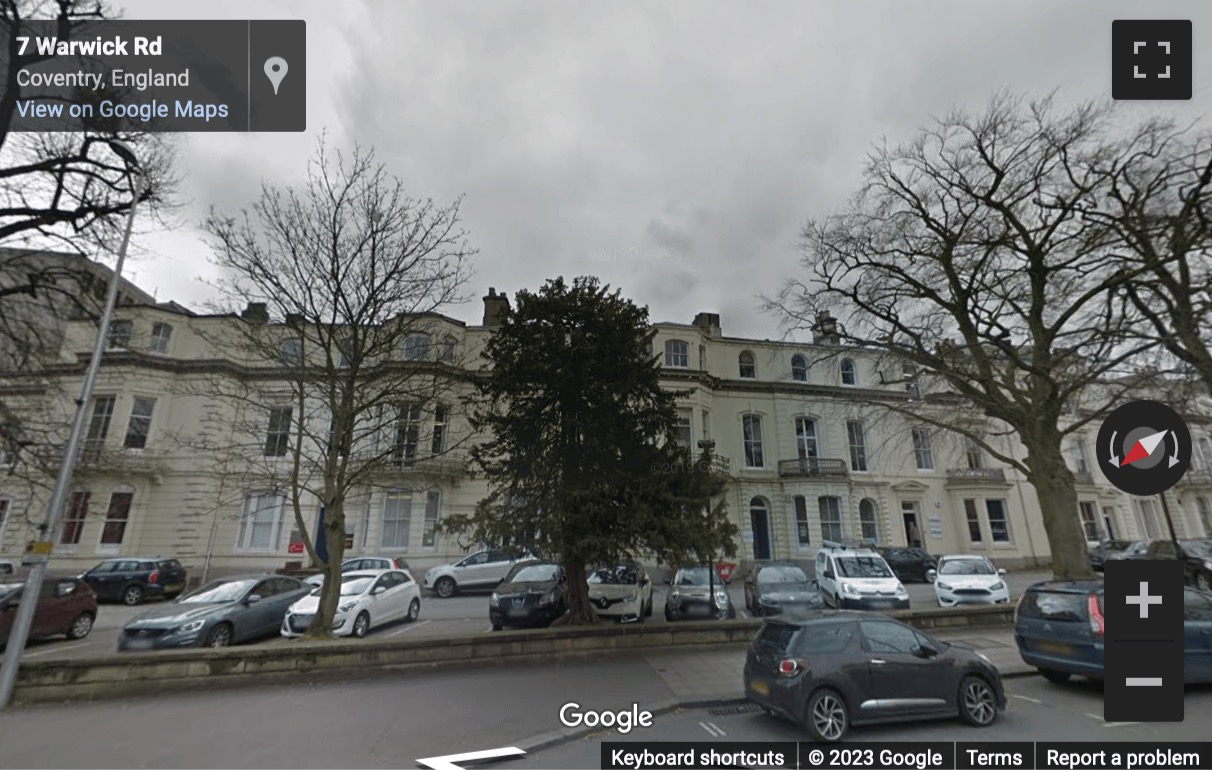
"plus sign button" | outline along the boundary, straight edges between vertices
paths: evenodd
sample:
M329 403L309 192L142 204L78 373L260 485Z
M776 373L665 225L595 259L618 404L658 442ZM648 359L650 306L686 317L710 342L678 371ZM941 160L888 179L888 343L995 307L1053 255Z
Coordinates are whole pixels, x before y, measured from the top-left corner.
M1183 633L1184 575L1182 561L1168 559L1109 560L1104 567L1104 614L1106 625L1105 635L1108 640L1142 641L1181 638Z
M1188 20L1114 20L1112 24L1112 97L1116 100L1188 100L1192 98L1192 22Z

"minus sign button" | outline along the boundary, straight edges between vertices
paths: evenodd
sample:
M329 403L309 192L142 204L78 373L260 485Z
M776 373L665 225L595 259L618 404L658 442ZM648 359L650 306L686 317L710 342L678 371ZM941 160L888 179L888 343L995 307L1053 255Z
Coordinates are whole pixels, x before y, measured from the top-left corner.
M1127 687L1159 687L1163 686L1163 679L1160 677L1127 677L1125 681Z

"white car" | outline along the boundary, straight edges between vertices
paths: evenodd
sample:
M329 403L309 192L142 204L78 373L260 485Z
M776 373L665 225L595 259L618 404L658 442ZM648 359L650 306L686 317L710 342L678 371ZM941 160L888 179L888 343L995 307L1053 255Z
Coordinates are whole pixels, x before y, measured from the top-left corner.
M402 570L410 573L409 565L403 558L397 557L365 556L358 556L345 559L341 562L340 569L341 574L357 571L378 570ZM304 582L317 587L322 585L326 575L322 572L305 578Z
M373 628L402 619L412 623L419 617L421 606L419 586L407 571L400 570L374 570L343 573L340 595L333 623L333 635L362 638ZM317 588L290 606L283 620L281 634L287 637L301 636L307 631L318 609L322 588Z
M498 586L517 562L533 560L535 556L525 553L515 556L498 549L488 549L473 553L456 563L433 567L426 572L424 579L425 587L431 590L440 598L449 598L459 591L467 589L490 589Z
M602 566L593 570L588 579L588 597L595 611L600 617L616 619L622 622L641 622L653 612L653 589L652 582L642 565L636 562L623 562Z
M908 592L879 553L864 547L848 547L832 541L826 541L816 557L815 577L822 600L827 606L838 609L881 610L910 608L910 598Z
M1003 569L998 569L983 555L947 555L939 558L936 569L928 571L927 578L933 582L938 604L944 607L951 607L963 604L988 604L1009 603L1009 588L1003 578L1007 571Z

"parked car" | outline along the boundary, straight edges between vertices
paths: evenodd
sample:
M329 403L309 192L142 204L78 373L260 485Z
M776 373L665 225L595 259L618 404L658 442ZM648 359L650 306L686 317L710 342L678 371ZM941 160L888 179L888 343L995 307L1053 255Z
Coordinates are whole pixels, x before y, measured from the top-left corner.
M727 619L736 617L736 611L725 585L714 568L708 565L680 567L671 579L665 609L666 621L697 619Z
M601 566L591 571L588 580L588 597L595 611L600 617L616 619L622 622L641 622L653 612L653 584L644 567L638 562L630 561Z
M50 579L44 580L28 637L32 639L64 635L69 639L76 640L85 638L91 632L97 613L97 600L95 592L85 583L77 578ZM0 648L7 642L24 590L24 584L0 584Z
M908 592L889 566L877 552L869 549L850 549L834 543L825 545L817 554L815 572L818 589L825 604L840 609L908 609L910 605Z
M747 574L744 586L747 609L756 616L778 615L787 612L799 612L823 607L824 603L814 583L803 568L794 562L756 564Z
M928 577L933 583L938 605L944 607L952 607L962 604L996 604L1009 602L1009 589L1003 577L1006 573L1006 569L998 569L984 555L959 554L939 557L937 569L929 571Z
M7 576L15 574L16 568L15 564L11 561L7 560L0 560L0 577Z
M937 567L936 559L924 549L917 547L884 547L876 549L899 580L904 583L913 582L925 583L930 582L927 576L928 571Z
M138 605L149 597L160 596L170 600L177 597L186 587L187 572L177 559L169 557L121 557L105 560L80 576L96 593L99 601L118 601L129 606Z
M406 570L363 570L343 573L337 609L333 619L332 631L333 635L363 638L373 628L401 620L413 622L419 617L421 606L419 586ZM288 637L301 636L307 631L317 612L323 588L317 587L307 595L290 605L281 623L281 635Z
M1098 680L1103 678L1104 654L1104 608L1103 585L1101 581L1041 582L1028 588L1019 601L1015 615L1015 641L1023 661L1036 668L1050 682L1063 683L1075 674ZM1184 675L1186 683L1212 683L1212 594L1189 588L1184 591Z
M428 570L424 577L425 587L431 589L438 597L447 598L467 589L490 589L498 585L518 562L534 560L535 556L525 553L514 555L499 549L488 549L473 553L454 564L436 566Z
M1149 541L1143 540L1135 541L1113 541L1116 543L1127 542L1123 548L1117 549L1110 548L1100 553L1097 547L1092 554L1090 559L1092 568L1096 571L1102 571L1106 562L1118 560L1143 558L1148 551Z
M269 574L252 574L217 579L174 601L148 609L127 623L119 639L118 650L123 651L192 647L222 647L279 633L287 609L296 601L315 589L291 577Z
M842 739L851 726L957 716L968 724L983 727L992 724L1007 704L1000 675L987 656L970 649L940 641L894 619L874 613L825 610L800 619L774 618L766 621L748 650L743 672L746 697L770 713L804 726L815 740L831 742Z
M1106 540L1088 550L1088 559L1091 566L1095 571L1102 571L1104 561L1113 555L1121 553L1131 548L1138 543L1142 543L1147 547L1147 541L1119 540Z
M371 556L358 556L345 559L341 562L340 571L343 575L349 572L375 570L403 570L411 574L410 568L406 560L401 557ZM325 576L322 572L305 578L304 582L314 586L319 586L323 584Z
M1150 543L1146 552L1141 558L1152 559L1180 559L1185 563L1186 579L1188 584L1206 591L1212 591L1212 539L1178 540L1177 549L1173 540L1157 540Z
M537 561L517 563L489 598L489 613L492 630L498 631L507 626L525 626L548 625L566 612L567 578L561 565Z

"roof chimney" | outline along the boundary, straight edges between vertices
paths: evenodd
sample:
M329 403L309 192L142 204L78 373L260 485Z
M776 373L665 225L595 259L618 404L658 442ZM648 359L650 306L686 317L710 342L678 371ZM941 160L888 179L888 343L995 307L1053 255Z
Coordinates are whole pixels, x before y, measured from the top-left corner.
M258 324L267 324L269 319L267 307L267 303L248 303L247 307L241 313L241 317Z
M694 318L692 323L707 335L716 337L721 336L721 326L720 315L716 313L699 312Z
M841 337L839 332L837 319L831 315L828 311L820 311L817 315L816 323L813 328L814 336L814 343L821 345L839 345L841 341Z
M483 325L487 327L495 327L500 325L500 321L505 311L509 309L510 305L505 292L498 295L493 287L490 287L487 296L483 297L484 306Z

